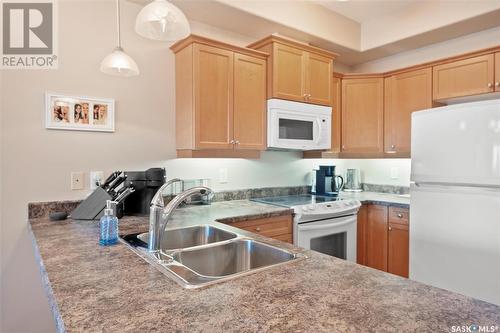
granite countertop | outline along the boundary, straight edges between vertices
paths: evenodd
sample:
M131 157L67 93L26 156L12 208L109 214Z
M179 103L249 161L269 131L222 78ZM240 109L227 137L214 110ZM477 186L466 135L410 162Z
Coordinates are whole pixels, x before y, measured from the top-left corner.
M341 198L349 198L356 199L366 204L374 204L387 205L398 206L408 208L410 205L410 195L402 195L389 193L371 192L367 192L341 192L340 195Z
M105 248L98 245L99 228L95 222L75 221L52 222L45 218L29 220L43 280L59 331L78 332L88 331L151 332L155 331L212 332L230 331L247 332L367 332L424 332L451 331L452 326L465 325L500 325L500 307L494 305L315 252L303 250L275 240L265 239L269 243L285 247L297 252L304 252L308 258L204 288L193 290L184 289L138 256L122 243ZM200 223L214 219L224 219L229 222L251 217L290 213L287 209L246 201L232 201L178 210L173 217L172 225ZM120 233L142 232L148 228L147 217L127 217L120 220ZM260 241L265 238L255 235Z

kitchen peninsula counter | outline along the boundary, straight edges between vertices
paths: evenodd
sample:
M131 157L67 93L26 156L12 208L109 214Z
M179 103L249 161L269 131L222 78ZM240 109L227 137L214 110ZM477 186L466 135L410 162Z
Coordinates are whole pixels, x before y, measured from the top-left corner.
M422 284L312 251L307 251L279 241L252 235L257 239L297 252L303 252L309 258L296 261L201 289L190 290L184 289L141 258L122 243L108 247L98 246L99 227L95 222L69 220L60 222L53 222L44 217L28 221L33 234L34 245L45 289L60 332L106 331L111 332L163 332L174 331L191 332L195 331L212 332L232 331L239 332L401 332L405 331L418 332L451 331L452 326L473 325L500 325L500 307L491 304ZM232 221L291 213L288 209L243 200L217 203L207 206L180 209L173 215L172 226L209 223L216 225L221 218L226 224ZM124 217L120 222L120 234L146 231L148 227L147 217Z

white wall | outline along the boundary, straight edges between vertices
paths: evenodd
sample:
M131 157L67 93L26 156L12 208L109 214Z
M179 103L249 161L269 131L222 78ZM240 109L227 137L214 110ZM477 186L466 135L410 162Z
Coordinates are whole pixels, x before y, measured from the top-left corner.
M358 65L352 67L353 72L361 73L382 72L406 67L435 60L474 51L499 45L500 37L500 27L490 29L453 39L443 42L434 44L421 48L397 54Z

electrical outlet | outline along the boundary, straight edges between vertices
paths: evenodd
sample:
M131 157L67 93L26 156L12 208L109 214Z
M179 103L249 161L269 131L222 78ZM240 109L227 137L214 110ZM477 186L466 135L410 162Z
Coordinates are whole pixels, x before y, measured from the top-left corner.
M82 172L72 172L71 175L71 190L80 190L84 189L84 173Z
M398 168L396 167L392 167L390 171L390 175L391 179L397 179L399 178L398 173Z
M89 179L90 188L91 190L95 190L98 186L102 184L104 180L104 175L103 171L92 171L91 170Z
M228 182L228 169L226 168L222 168L220 169L219 170L219 183L223 184Z

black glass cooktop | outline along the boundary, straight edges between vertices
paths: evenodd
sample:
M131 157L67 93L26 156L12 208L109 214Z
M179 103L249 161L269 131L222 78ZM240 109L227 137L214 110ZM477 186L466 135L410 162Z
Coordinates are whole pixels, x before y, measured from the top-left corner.
M337 197L323 196L319 196L308 194L302 195L292 195L286 196L268 197L251 199L251 201L259 202L269 204L285 207L290 207L303 205L307 205L317 203L337 201L343 199Z

